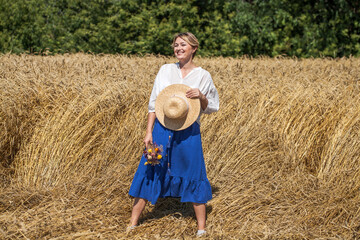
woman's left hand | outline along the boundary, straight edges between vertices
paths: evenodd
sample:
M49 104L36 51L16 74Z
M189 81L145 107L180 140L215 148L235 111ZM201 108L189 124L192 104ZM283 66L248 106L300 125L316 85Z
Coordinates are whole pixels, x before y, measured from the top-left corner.
M195 98L202 99L204 96L200 91L198 88L191 88L193 89L189 89L186 93L186 97L193 99Z
M200 102L202 110L205 110L207 108L208 102L208 101L205 95L202 94L198 88L191 88L193 89L189 89L186 93L186 97L193 99L200 99Z

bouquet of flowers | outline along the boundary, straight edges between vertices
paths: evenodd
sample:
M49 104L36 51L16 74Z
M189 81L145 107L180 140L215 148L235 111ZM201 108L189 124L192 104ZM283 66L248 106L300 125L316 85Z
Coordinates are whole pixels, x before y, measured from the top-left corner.
M163 149L162 145L158 146L155 142L153 145L149 145L147 149L144 150L143 154L147 162L145 162L145 165L152 164L150 165L154 166L160 163L161 158L162 160L162 155Z

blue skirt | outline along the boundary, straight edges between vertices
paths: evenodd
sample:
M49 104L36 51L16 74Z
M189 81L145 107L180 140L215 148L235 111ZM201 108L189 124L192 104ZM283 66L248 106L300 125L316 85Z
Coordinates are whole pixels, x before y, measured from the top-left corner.
M213 198L210 184L207 178L205 164L203 154L199 124L196 122L187 129L179 131L172 131L162 126L156 118L154 125L153 132L153 142L163 146L163 158L160 164L153 166L149 165L145 165L146 160L143 155L137 170L134 176L130 189L129 194L134 197L138 197L146 199L155 204L158 198L169 197L177 197L181 198L181 202L205 203Z

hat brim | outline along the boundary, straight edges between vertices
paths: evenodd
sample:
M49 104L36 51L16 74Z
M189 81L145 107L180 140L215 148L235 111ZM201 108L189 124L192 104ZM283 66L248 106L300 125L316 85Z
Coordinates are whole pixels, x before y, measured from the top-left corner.
M186 91L192 88L188 86L183 84L173 84L163 89L158 95L156 99L155 106L155 111L156 117L161 124L165 127L172 130L178 131L186 129L190 126L196 121L199 116L200 112L200 99L191 99L186 97ZM178 119L171 119L166 117L164 113L163 108L164 104L168 98L172 97L174 95L182 96L188 100L189 108L187 115L185 117Z

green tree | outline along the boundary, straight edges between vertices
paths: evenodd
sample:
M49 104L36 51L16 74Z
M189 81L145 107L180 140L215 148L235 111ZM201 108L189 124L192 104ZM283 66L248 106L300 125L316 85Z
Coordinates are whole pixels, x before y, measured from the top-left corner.
M249 55L253 56L264 55L274 56L283 55L303 57L314 57L325 56L338 57L354 55L360 57L360 26L359 1L341 0L298 1L280 0L203 0L190 0L186 1L172 0L92 0L88 1L74 0L30 0L24 1L16 0L10 1L0 0L0 51L17 53L28 52L32 53L48 51L52 53L77 52L141 54L151 53L168 55L173 54L169 43L176 32L189 31L196 33L200 43L199 55L208 56L234 56Z

